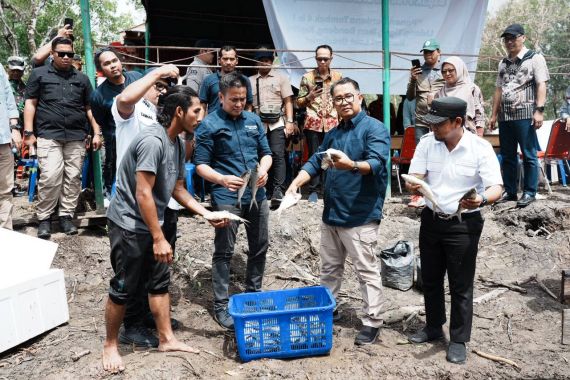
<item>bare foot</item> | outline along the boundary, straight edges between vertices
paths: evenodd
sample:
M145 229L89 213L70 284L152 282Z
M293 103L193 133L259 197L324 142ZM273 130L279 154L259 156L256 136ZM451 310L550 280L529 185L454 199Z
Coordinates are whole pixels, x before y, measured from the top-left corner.
M103 349L102 361L104 370L112 373L116 373L124 371L125 369L122 359L118 351L118 347L115 345L108 345L110 346L105 345Z
M160 342L158 349L161 352L175 351L179 351L198 354L201 351L187 345L186 344L179 341L175 338L172 338L171 340L164 342Z

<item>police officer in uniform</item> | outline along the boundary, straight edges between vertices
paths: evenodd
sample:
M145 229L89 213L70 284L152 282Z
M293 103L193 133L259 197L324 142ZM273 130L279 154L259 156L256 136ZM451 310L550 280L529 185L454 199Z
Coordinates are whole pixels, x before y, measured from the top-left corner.
M499 199L502 192L502 180L498 160L489 142L465 130L466 102L456 97L446 97L433 100L430 112L425 118L433 131L422 137L416 149L409 173L426 181L436 196L439 208L426 198L426 208L422 211L419 241L427 325L408 339L413 343L422 343L444 337L442 327L446 320L444 293L444 277L447 270L451 298L450 327L450 341L447 353L447 361L459 364L466 361L466 342L470 341L473 309L473 285L478 244L484 222L480 211L482 207ZM407 183L406 188L412 192L417 192L420 186ZM475 197L463 198L472 189L476 190ZM456 211L462 211L460 218Z

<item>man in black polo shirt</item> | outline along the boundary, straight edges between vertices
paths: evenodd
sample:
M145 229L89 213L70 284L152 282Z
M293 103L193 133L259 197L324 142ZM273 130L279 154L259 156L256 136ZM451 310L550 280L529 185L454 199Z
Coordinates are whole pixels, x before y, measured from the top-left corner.
M94 149L99 149L101 142L101 134L99 126L93 118L89 104L92 88L87 76L75 69L72 65L74 54L72 41L66 38L59 37L53 40L51 54L53 62L33 70L27 84L24 114L25 142L32 147L37 141L37 152L41 174L38 186L37 216L40 223L37 236L46 239L51 236L51 226L50 217L59 202L59 216L61 229L68 235L77 234L77 229L71 222L81 188L81 172L85 150L85 140L89 132L89 123L94 130L93 145Z
M112 186L115 180L116 166L116 151L115 122L111 110L114 98L122 92L128 85L141 78L143 74L133 71L123 71L122 63L115 52L110 48L102 48L95 53L94 59L97 70L102 72L106 80L93 92L90 102L94 118L101 127L103 133L105 144L105 158L103 168L103 178L106 198L110 199Z

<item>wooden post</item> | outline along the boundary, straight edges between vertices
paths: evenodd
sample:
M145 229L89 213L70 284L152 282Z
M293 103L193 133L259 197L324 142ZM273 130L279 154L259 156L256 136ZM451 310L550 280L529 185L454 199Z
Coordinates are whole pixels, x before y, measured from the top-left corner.
M563 309L562 312L562 334L561 343L565 345L570 345L570 309Z
M570 305L570 270L563 270L562 273L561 286L560 301L563 305L564 304Z

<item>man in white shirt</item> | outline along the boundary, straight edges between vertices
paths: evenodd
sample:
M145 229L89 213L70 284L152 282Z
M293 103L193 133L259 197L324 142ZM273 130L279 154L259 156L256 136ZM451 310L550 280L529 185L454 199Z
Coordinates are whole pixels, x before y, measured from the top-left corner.
M147 71L145 76L129 85L114 99L111 111L116 127L115 131L117 162L116 160L117 173L130 144L141 131L149 127L158 125L156 114L160 95L165 94L168 88L176 82L179 72L175 65L166 65ZM127 302L125 316L123 321L124 327L119 332L119 339L122 344L133 344L137 346L158 347L159 340L147 329L154 326L154 320L151 315L146 292L141 287L136 297L132 298ZM166 239L174 251L176 238L177 211L172 209L169 204L164 213L162 228ZM178 327L178 322L172 319L173 330Z
M447 354L448 362L459 364L466 361L466 342L470 341L473 309L473 284L478 244L484 222L480 211L481 207L500 198L502 190L502 181L499 164L491 145L485 140L464 130L467 103L456 97L446 97L433 100L430 112L425 117L433 132L422 137L417 147L409 170L410 174L422 179L431 187L439 207L426 198L426 208L422 211L419 242L427 326L408 338L412 343L422 343L444 337L442 327L446 320L443 280L447 270L451 295L450 330L450 342ZM406 189L416 193L420 186L406 183ZM462 199L471 189L475 189L477 194L474 198ZM456 214L460 206L464 211L459 218Z

